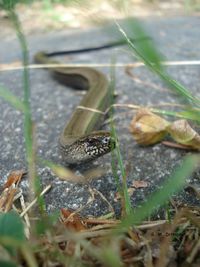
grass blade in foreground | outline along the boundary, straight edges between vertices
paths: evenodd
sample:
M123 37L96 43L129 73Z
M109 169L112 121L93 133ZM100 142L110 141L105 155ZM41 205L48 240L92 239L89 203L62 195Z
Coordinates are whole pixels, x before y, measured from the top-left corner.
M125 167L124 169L123 161L120 150L119 144L115 127L113 119L113 99L115 87L115 73L113 68L111 68L110 79L111 80L109 85L110 93L110 109L109 116L111 119L110 128L111 126L111 132L114 139L116 143L116 147L112 152L112 160L111 158L112 164L112 170L116 183L119 192L121 196L122 214L122 216L130 214L132 209L131 204L130 198L128 192L126 176ZM122 177L122 186L120 186L120 179L117 171L118 164ZM112 62L111 66L114 66L114 62ZM115 163L115 158L117 162L117 164L115 164Z
M23 67L23 94L24 92L23 100L23 104L25 112L24 113L24 133L25 139L26 155L26 159L28 167L28 171L30 184L35 195L39 195L41 191L40 187L40 182L38 176L36 175L35 156L35 152L33 136L33 131L32 118L30 100L30 91L29 72L28 68L29 62L29 57L28 48L25 37L23 33L21 24L17 15L14 8L16 3L17 2L13 0L7 1L4 0L0 6L5 9L9 18L12 23L20 45L22 53ZM44 204L41 198L38 202L40 208L42 212L43 210ZM9 96L9 94L7 97L9 102ZM30 196L33 198L33 195Z
M116 231L118 232L122 232L123 231L129 227L140 223L147 217L155 211L158 207L163 205L168 201L171 196L179 191L183 188L186 183L186 180L192 173L198 165L200 161L200 160L199 156L189 156L184 159L184 160L180 167L171 175L163 185L162 189L159 190L152 195L147 200L140 208L136 208L134 212L133 212L124 219L118 227Z
M4 99L4 100L8 102L15 108L23 112L25 112L25 107L22 101L13 94L6 88L2 86L0 86L0 97Z
M24 34L23 34L20 22L13 8L12 8L8 10L8 14L10 19L13 24L15 30L22 50L22 56L24 69L23 70L23 79L24 99L25 112L24 123L24 128L25 140L28 165L29 165L29 171L33 172L33 155L34 153L32 135L32 121L31 116L30 97L30 93L29 72L28 67L29 63L28 54L28 49Z
M24 239L25 241L24 227L23 223L21 219L18 214L12 211L11 212L3 213L0 214L0 234L1 238L9 238L15 240L20 243L23 243ZM13 246L10 245L9 247L7 244L6 249L12 254L14 254L15 250Z
M150 108L151 111L155 113L157 113L163 115L171 116L183 119L192 120L200 123L200 120L199 111L194 109L192 111L191 108L187 110L186 109L185 107L182 111L169 111L161 109L154 108Z
M139 59L143 61L146 66L152 71L158 75L163 81L165 81L168 86L177 92L180 96L184 97L187 101L190 101L197 106L200 107L200 99L195 97L190 93L188 89L183 86L174 79L173 79L164 71L159 62L158 57L158 52L156 55L155 49L153 50L149 48L148 44L138 47L130 40L132 40L134 36L129 37L120 25L116 21L116 24L119 30L124 37L126 39L129 46ZM140 35L145 35L141 26L140 27L136 27L134 26L135 24L139 25L137 21L133 19L128 19L129 28L133 28L132 33L133 35L137 34L138 36L138 32L141 31ZM152 50L153 56L148 55L150 50ZM135 33L134 31L135 28Z

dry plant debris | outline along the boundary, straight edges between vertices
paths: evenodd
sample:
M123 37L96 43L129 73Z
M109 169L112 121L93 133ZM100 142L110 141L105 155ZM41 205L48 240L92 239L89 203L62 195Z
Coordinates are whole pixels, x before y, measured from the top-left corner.
M23 170L20 170L16 171L12 171L9 175L7 180L3 187L3 191L1 192L0 199L0 212L7 212L10 210L11 210L15 197L20 190L19 189L19 183L26 172Z
M148 145L156 143L160 141L166 134L166 129L169 125L169 123L165 120L160 117L160 116L156 115L146 108L142 108L140 109L139 109L131 122L130 127L130 131L133 135L136 141L140 144L144 145Z
M200 149L200 135L191 127L187 121L183 119L174 121L172 123L153 113L147 108L140 108L137 112L131 122L130 127L130 131L137 142L142 145L151 145L161 141L168 133L174 141L180 144L179 146L173 146L175 147L186 148L198 150Z
M31 259L39 266L54 266L58 267L73 266L113 266L114 262L118 266L153 267L192 266L196 267L200 265L200 209L197 207L176 207L173 220L169 221L165 220L159 221L146 221L141 224L122 231L120 234L116 234L115 230L120 227L121 221L114 218L110 219L90 218L82 217L78 212L65 209L61 209L60 215L58 219L52 223L48 216L42 217L38 217L32 213L27 221L25 214L22 216L26 232L26 237L32 249L29 251ZM0 196L1 212L6 212L11 209L15 209L20 214L23 208L16 209L14 203L16 200L16 189L19 189L19 183L25 172L21 170L11 172ZM24 251L19 251L15 259L25 267L31 266ZM13 260L13 256L10 256L1 242L0 253L2 259ZM36 234L34 230L36 225L36 221L47 225L42 234ZM136 188L140 188L148 186L142 181L137 181L132 186ZM14 194L11 189L15 189Z
M146 181L138 180L134 180L132 183L132 187L137 188L135 189L140 188L145 188L149 185L148 184Z

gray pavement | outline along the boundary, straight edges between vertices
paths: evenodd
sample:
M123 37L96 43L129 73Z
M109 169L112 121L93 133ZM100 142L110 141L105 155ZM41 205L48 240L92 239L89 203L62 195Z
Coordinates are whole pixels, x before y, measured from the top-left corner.
M59 135L75 106L79 103L81 96L75 91L59 84L44 70L30 70L31 88L31 101L33 117L36 126L38 155L56 163L62 164L57 147L57 140ZM137 145L128 130L131 119L134 113L126 109L116 109L116 125L119 138L121 151L127 172L129 187L134 180L148 181L148 187L135 190L131 198L134 207L146 199L149 194L159 188L162 183L171 173L173 169L181 164L183 156L191 153L166 147L160 144L145 148ZM160 51L166 56L167 60L199 60L200 51L199 40L200 36L199 29L200 17L179 17L177 18L165 18L147 19L143 22L149 34L153 36ZM0 129L1 133L0 146L0 183L2 184L10 170L26 168L24 143L22 114L0 98ZM161 90L157 90L151 87L133 82L125 73L123 68L116 68L116 81L117 103L131 103L139 105L146 105L181 102L182 101L169 92L162 90L164 85L156 76L149 72L145 67L135 69L135 74L143 80L160 86ZM113 36L98 28L85 31L69 31L53 32L40 35L27 36L31 60L34 53L40 50L47 50L51 51L81 48L102 44L108 41ZM76 209L86 204L90 196L89 185L82 185L65 182L56 177L48 167L38 166L38 170L43 186L52 183L52 189L46 196L47 211L52 212L64 207ZM120 204L114 200L116 192L115 180L112 174L109 154L95 162L94 165L106 169L105 175L91 182L90 187L99 190L117 211L119 211ZM135 60L125 47L124 47L70 56L70 62L89 63L110 63L112 53L117 55L117 62L129 63ZM196 96L200 97L199 82L199 66L176 66L168 68L172 76L189 88ZM10 63L21 59L21 54L18 43L14 35L0 40L0 63ZM16 95L22 98L22 71L17 71L0 72L0 84L10 89ZM105 215L109 210L107 203L97 194L94 201L82 212L93 216ZM191 204L198 203L197 199L184 190L177 198L181 202ZM188 182L200 186L198 171L193 176L188 178ZM29 187L25 178L21 185L25 191ZM109 68L100 69L109 76ZM64 61L64 57L60 59Z

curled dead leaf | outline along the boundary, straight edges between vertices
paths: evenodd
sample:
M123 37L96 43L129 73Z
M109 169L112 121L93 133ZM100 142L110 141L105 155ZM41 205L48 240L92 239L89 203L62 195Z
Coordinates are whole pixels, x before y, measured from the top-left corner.
M166 134L170 134L173 140L177 142L181 148L190 148L200 150L200 136L190 125L186 120L182 119L176 121L172 123L151 112L148 108L143 108L138 110L130 125L130 131L138 143L144 145L148 145L156 143L162 140Z
M188 146L195 149L200 149L200 136L189 124L186 120L182 119L174 122L172 124L168 126L167 130L170 134L173 139L177 142L184 145Z
M130 127L130 131L133 135L136 141L140 144L144 145L148 145L156 143L163 139L163 137L167 134L166 129L169 125L170 123L164 119L157 115L156 115L146 108L143 108L138 110L138 111L131 122Z
M74 212L67 209L62 208L61 211L61 219L63 223L68 229L73 230L79 232L77 231L85 230L86 228L85 224L84 224L79 215Z
M23 176L26 172L23 170L14 170L16 171L11 171L3 187L4 189L0 195L0 212L8 212L12 207L16 193L18 192L18 186Z
M13 184L16 184L18 181L19 183L22 177L26 172L27 171L21 170L14 170L16 171L12 171L9 175L5 184L4 185L4 189L9 187Z

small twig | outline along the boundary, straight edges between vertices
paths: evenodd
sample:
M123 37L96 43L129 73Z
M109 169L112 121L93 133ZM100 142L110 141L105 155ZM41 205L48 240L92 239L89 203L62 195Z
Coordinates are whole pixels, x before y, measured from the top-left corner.
M162 144L170 147L182 149L189 150L199 150L192 147L181 144L176 143L168 141L162 141Z
M147 86L147 88L151 87L152 88L155 90L162 92L168 92L169 94L170 90L169 88L164 88L158 85L148 81L145 81L141 79L130 71L135 68L132 66L128 66L125 68L125 72L134 82Z
M141 256L134 256L136 257L127 258L126 260L126 257L123 261L123 262L128 264L129 263L133 264L134 263L141 261L143 261L143 257Z
M88 230L84 231L84 230L80 232L76 233L73 232L73 235L70 235L70 232L67 233L67 235L61 235L55 236L54 240L58 243L63 242L70 239L70 240L74 240L78 239L78 240L90 238L101 237L107 236L112 233L110 229L102 229L104 230L94 231L90 231L92 230L86 231Z
M27 213L24 215L24 219L26 223L25 232L27 238L31 237L30 236L30 230L29 232L30 226L30 222L28 214ZM23 212L26 208L26 207L23 195L22 196L22 192L20 196L20 201Z
M110 211L114 214L115 214L114 209L110 203L102 193L96 189L93 188L92 190L97 194L107 203L110 208Z
M159 226L164 224L168 221L166 220L161 220L161 221L149 223L150 224L144 224L136 226L135 227L135 228L140 230L144 230L152 228L156 226Z
M116 225L120 223L120 220L104 220L96 218L87 218L89 219L84 219L84 223L85 222L89 224L97 224L98 226L101 225L106 228L109 228L114 226L112 225ZM165 224L168 221L166 220L161 220L159 221L151 222L146 224L142 224L134 227L137 229L140 230L145 230L158 226ZM94 229L96 230L97 228L94 227L90 230Z
M112 226L118 224L116 223L120 223L120 220L111 220L107 219L109 220L104 219L92 218L86 218L88 219L84 219L84 223L85 222L89 224L92 224L103 225L101 224L105 225L103 224L107 225L111 225Z
M91 108L84 106L80 106L80 105L75 108L78 109L89 111L96 113L103 114L104 116L105 112L102 111L97 109Z
M116 222L116 225L112 224L102 224L94 226L91 228L90 227L90 231L97 231L101 230L110 229L112 230L117 224ZM85 219L84 222L86 222Z

